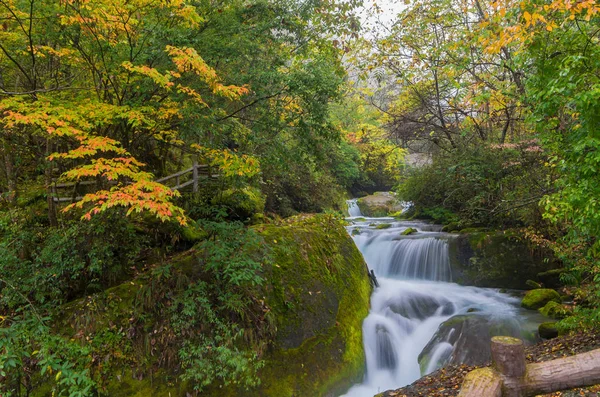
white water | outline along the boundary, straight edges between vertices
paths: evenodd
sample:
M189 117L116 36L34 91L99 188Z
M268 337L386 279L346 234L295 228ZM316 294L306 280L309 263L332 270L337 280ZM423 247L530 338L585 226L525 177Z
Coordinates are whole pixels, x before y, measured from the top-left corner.
M348 212L351 218L352 217L361 217L362 215L357 203L357 199L352 199L346 201L348 208Z
M437 232L435 227L419 222L399 222L391 218L368 218L358 221L349 219L353 224L347 228L352 234L359 233L353 237L368 265L376 273L380 286L372 293L370 313L363 323L363 342L365 350L367 371L362 384L353 386L345 396L350 397L370 397L385 390L394 389L407 385L451 360L463 362L471 359L479 351L469 351L470 347L475 350L489 345L490 326L499 326L502 333L520 334L524 330L534 329L535 325L528 322L518 304L518 299L491 289L461 286L453 283L448 250L450 235ZM456 315L469 315L473 322L439 335L431 342L442 323ZM421 370L418 360L419 355L428 344L428 354ZM401 232L409 227L416 228L419 233L409 236L401 236ZM375 229L378 223L392 223L390 228L381 230ZM480 335L485 335L481 341L472 340Z

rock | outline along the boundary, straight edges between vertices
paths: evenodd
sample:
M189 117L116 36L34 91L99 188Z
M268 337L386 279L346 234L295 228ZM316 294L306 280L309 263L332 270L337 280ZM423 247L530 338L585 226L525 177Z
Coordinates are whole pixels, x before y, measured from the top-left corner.
M390 310L407 318L423 320L435 314L440 309L442 315L449 315L453 313L454 308L451 302L447 300L438 300L425 294L418 294L417 293L397 298L389 304Z
M353 236L360 235L361 233L359 229L352 229L351 234Z
M231 219L245 221L256 219L255 214L262 214L264 211L266 199L265 197L259 189L252 187L245 187L243 188L233 188L224 190L220 195L215 196L212 200L212 204L217 205L221 205L227 209L228 214Z
M566 271L563 267L558 269L554 269L538 273L537 278L547 286L551 288L558 288L564 285L560 280L560 275Z
M422 374L428 369L433 370L447 364L481 365L491 360L490 337L499 335L521 337L521 331L515 323L474 313L466 315L456 315L441 324L436 333L420 354L418 359ZM429 362L437 347L443 343L447 343L453 346L451 351L440 359L433 369Z
M546 270L553 265L553 260L549 264L544 260L550 258L551 254L538 247L534 247L520 238L520 235L507 232L475 232L468 234L462 234L454 238L448 238L453 282L481 287L517 289L523 290L532 288L526 284L526 280L540 280L548 285L543 279L538 279L537 274Z
M459 230L459 226L455 223L449 223L451 224L444 225L442 228L442 232L449 232L447 233L455 232Z
M566 307L564 305L560 304L555 301L550 301L543 307L539 309L540 313L548 317L556 319L561 319L566 317L570 314L570 310Z
M549 289L533 289L535 290L528 291L521 302L521 306L527 309L535 310L544 307L548 302L553 301L560 303L560 295L555 290Z
M257 396L317 396L340 395L364 375L365 358L362 342L362 322L368 313L371 288L364 259L342 224L332 217L316 215L294 218L283 224L258 225L253 228L262 238L261 244L269 245L272 259L262 264L264 284L255 286L253 306L248 308L251 321L272 322L269 335L246 334L237 347L249 357L257 354L250 346L260 347L264 366L258 369L259 385L247 389L243 384L223 384L217 379L200 393L206 397ZM176 348L184 343L184 339L173 334L169 316L158 317L151 289L159 289L161 283L149 280L149 276L135 279L89 297L75 301L63 306L64 319L60 320L58 335L72 340L85 322L86 336L95 341L116 327L130 333L125 346L150 346L148 330L162 330L153 339L152 348L132 350L126 361L110 355L94 364L112 368L102 380L107 395L113 397L161 395L184 396L194 394L193 383L180 380L181 367ZM171 270L177 286L167 292L179 293L203 277L202 254L200 250L192 249L170 259ZM93 355L105 355L105 345L82 341ZM168 349L171 359L162 365L157 361L156 353ZM37 389L32 395L47 395ZM133 325L130 320L134 314L137 322ZM89 310L90 305L102 310ZM114 349L125 349L120 344ZM167 349L161 343L167 343Z
M540 337L546 339L551 339L556 337L560 334L559 333L556 327L556 323L554 322L546 322L539 325L538 330Z
M369 217L380 217L387 216L392 213L400 211L403 209L402 207L394 195L388 192L376 192L375 194L363 197L357 200L357 204L360 209L362 214Z
M414 228L409 227L402 232L400 234L404 236L414 234L418 232L418 230Z
M542 288L542 285L532 280L528 279L525 283L527 286L532 288L533 289L538 289Z
M374 227L377 229L387 229L391 227L392 225L388 223L380 223L382 224L378 224Z

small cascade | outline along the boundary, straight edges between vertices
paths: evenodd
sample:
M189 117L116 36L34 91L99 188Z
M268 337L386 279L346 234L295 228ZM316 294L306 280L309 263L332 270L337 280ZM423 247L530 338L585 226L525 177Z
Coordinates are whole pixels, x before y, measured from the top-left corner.
M348 212L350 217L360 217L363 215L362 214L359 207L357 203L357 199L352 199L346 201L348 208Z
M448 241L437 237L411 238L399 238L393 234L377 234L366 242L362 248L365 259L378 276L404 279L411 279L441 281L452 281L452 277L448 249Z
M514 335L531 334L538 324L524 322L518 299L491 289L461 286L453 283L449 253L449 235L438 231L430 225L418 222L399 222L391 218L356 220L348 228L368 265L377 275L380 287L375 289L371 298L371 310L363 325L363 339L367 369L363 383L352 387L345 396L352 397L369 397L386 390L402 387L448 363L473 363L488 360L490 335ZM419 232L406 236L400 234L409 227L416 228ZM378 223L391 223L384 229L377 229Z

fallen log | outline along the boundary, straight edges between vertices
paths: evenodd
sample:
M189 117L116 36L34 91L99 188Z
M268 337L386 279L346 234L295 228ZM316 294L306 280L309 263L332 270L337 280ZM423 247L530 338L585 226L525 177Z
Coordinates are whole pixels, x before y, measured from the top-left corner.
M529 364L525 364L525 355L522 341L516 338L508 337L493 337L491 341L492 359L492 368L483 368L472 371L466 376L460 391L459 397L480 397L485 396L522 397L533 396L543 393L549 393L566 389L600 384L600 349L546 362Z

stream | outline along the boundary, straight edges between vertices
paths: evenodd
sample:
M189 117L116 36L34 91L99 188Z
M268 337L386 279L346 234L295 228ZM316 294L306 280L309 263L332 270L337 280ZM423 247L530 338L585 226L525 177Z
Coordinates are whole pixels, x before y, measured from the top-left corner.
M369 268L373 270L380 285L372 293L370 313L363 323L363 342L366 359L366 372L362 383L353 386L344 397L371 397L380 392L405 386L448 363L482 364L490 359L489 338L497 334L519 337L532 344L538 340L537 327L544 319L538 313L521 309L519 297L493 289L464 286L453 283L449 246L455 235L441 232L439 226L417 221L399 221L392 218L363 218L355 200L348 200L350 226L347 227ZM407 236L400 234L408 228L414 228L418 232ZM378 229L381 224L391 224L391 227Z

